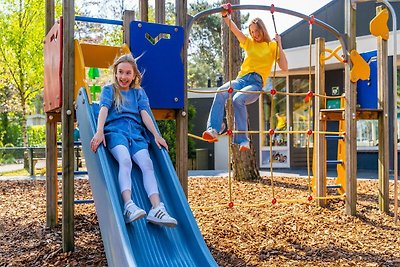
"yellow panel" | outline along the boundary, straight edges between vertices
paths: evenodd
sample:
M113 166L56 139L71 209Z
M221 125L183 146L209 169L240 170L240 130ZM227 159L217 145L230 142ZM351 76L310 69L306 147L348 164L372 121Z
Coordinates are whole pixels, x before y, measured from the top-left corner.
M343 163L337 165L337 177L334 184L341 185L341 188L338 188L338 193L343 195L346 191L346 171L345 167L346 153L345 148L346 148L345 144L345 140L344 139L342 140L338 140L337 160L342 161ZM344 121L339 121L339 132L345 132L345 121L343 120Z
M87 85L85 77L85 69L84 60L80 44L77 40L74 40L75 54L75 75L74 96L74 100L76 99L78 92L80 88L85 87L89 97L89 102L91 103L92 101L91 96L88 85Z
M364 80L365 80L369 79L370 73L370 69L369 65L361 56L356 50L352 50L350 53L350 58L353 64L353 66L350 72L350 76L351 82L356 83L359 79Z
M83 43L82 43L80 44L84 60L85 67L108 68L112 65L115 59L121 55L131 53L127 45L124 45L120 47L116 47Z
M92 103L91 95L89 87L86 81L86 71L85 67L108 68L112 65L115 59L121 55L130 53L129 47L125 43L120 47L116 47L100 45L81 43L80 44L78 40L74 40L75 50L75 76L74 97L75 100L79 90L82 87L86 88L87 93L89 98L89 102Z
M388 10L386 9L382 9L370 22L370 30L371 34L377 37L381 37L384 41L389 39L389 29L387 25L387 24L389 17Z

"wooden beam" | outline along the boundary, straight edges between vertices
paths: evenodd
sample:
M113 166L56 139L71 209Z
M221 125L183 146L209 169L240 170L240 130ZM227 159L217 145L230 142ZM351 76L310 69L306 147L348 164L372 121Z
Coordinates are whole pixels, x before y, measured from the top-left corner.
M51 113L46 113L46 225L49 227L53 227L57 225L58 221L58 187L57 164L58 155L57 142L57 124L59 116L55 116Z
M57 193L58 189L57 169L57 146L56 142L57 128L57 120L55 120L54 116L48 113L46 115L46 224L48 227L52 227L56 226L58 217ZM53 26L55 22L55 5L54 0L46 0L46 15L45 28L46 26L45 35L49 32Z
M314 151L313 149L314 158L313 162L314 170L314 178L316 183L315 188L317 197L325 197L327 192L326 185L326 144L325 135L318 134L315 136ZM325 53L325 38L316 38L316 56L315 85L315 93L319 95L325 95L325 61L321 60L321 53ZM322 121L319 116L315 116L315 131L326 131L326 123L323 119ZM321 109L325 109L325 100L319 97L315 97L315 114L319 114ZM316 204L322 207L325 207L327 202L323 199L316 199Z
M346 172L346 202L345 204L346 214L356 216L357 188L357 134L356 111L356 84L350 81L350 71L352 67L352 64L349 58L349 51L356 49L356 11L352 4L352 0L345 0L345 32L347 39L347 53L345 57L347 64L345 64L345 89L346 103L345 114L346 136L345 134L346 156L345 166Z
M177 118L177 110L171 109L152 109L152 112L156 120L173 120Z
M184 67L184 108L178 111L176 121L176 134L177 138L176 147L176 168L177 174L180 180L183 190L187 197L188 193L188 127L188 113L187 109L188 105L187 88L187 43L183 45L182 56ZM185 29L184 33L185 35L184 40L187 40L186 35L188 34L186 30L187 20L187 0L175 0L176 12L176 24L181 26Z
M62 186L62 229L63 251L65 252L74 250L74 142L73 138L74 120L74 105L73 101L74 93L74 83L75 79L74 70L74 25L75 19L74 0L63 0L63 69L62 74L63 95L62 111L61 113L62 119L62 177L63 181Z
M326 121L337 121L344 120L345 118L345 109L321 109L320 112L320 119ZM382 109L357 109L355 114L356 120L377 120L382 113Z
M123 42L126 43L130 48L130 25L131 21L135 20L135 15L134 11L130 10L125 10L123 13Z
M388 105L389 101L388 66L388 42L379 37L377 39L377 59L378 91L378 107L384 111L380 115L378 121L379 136L378 157L378 169L379 193L378 197L379 201L379 208L381 212L389 213L389 170L390 166L389 153L389 109ZM375 9L377 14L384 8L380 6Z
M165 0L159 0L155 1L155 21L156 23L165 24L166 19L165 14Z
M140 0L139 2L139 6L140 20L143 21L147 22L148 20L148 0Z

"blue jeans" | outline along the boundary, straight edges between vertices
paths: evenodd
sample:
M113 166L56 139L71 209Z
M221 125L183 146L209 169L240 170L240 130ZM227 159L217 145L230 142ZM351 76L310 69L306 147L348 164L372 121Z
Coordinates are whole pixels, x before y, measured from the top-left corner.
M246 105L253 103L258 99L260 94L249 94L238 92L233 92L233 108L235 129L239 131L248 131L247 118L247 110ZM225 104L229 97L229 92L223 92L221 93L216 93L212 104L207 124L207 129L213 129L220 133L221 127L223 120ZM262 79L260 75L254 72L232 81L232 89L248 92L251 91L262 91ZM247 134L235 134L234 139L234 144L240 144L243 142L249 141ZM217 92L221 90L225 90L229 88L230 83L228 82L218 88Z

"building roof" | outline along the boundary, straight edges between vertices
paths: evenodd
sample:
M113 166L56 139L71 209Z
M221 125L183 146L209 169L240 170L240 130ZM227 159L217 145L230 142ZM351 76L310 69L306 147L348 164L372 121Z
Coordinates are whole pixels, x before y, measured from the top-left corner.
M345 27L345 17L344 0L334 0L313 13L308 15L313 15L318 19L330 25L344 35ZM309 26L308 21L302 20L285 31L281 35L283 44L285 49L308 45L309 43ZM376 11L376 7L384 4L378 4L373 2L357 3L357 15L356 19L357 27L357 36L370 35L369 26L371 19L375 17ZM313 40L317 37L323 37L327 42L336 40L335 36L318 26L313 27ZM397 22L397 28L400 28L400 3L391 3L391 4L396 12ZM392 30L392 20L391 15L388 22L389 30Z

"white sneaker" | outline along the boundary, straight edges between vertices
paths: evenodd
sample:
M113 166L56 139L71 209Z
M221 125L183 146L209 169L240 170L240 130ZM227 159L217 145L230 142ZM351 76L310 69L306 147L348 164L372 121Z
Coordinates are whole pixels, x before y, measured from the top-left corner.
M177 225L177 220L170 216L166 210L164 204L161 202L157 207L150 210L148 214L147 219L148 222L162 226L172 227L176 227Z
M137 206L136 204L131 201L127 204L126 205L124 212L125 223L130 223L137 220L142 218L146 216L146 212L142 209Z
M241 143L240 144L239 150L242 151L246 151L250 149L250 146L249 141L245 141Z

